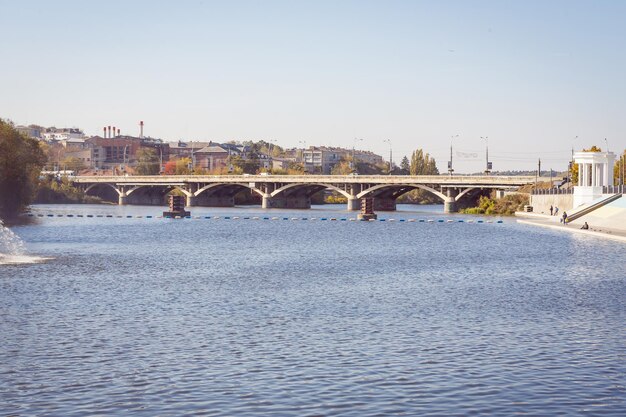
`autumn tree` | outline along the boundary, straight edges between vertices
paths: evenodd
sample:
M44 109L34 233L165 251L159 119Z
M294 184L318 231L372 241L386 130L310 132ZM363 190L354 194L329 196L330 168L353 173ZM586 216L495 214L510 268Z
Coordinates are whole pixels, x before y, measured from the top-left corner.
M37 140L22 135L14 128L13 124L0 119L0 219L11 219L16 217L32 202L37 181L41 171L46 161L46 157Z
M86 168L85 163L80 158L72 156L68 156L63 159L60 164L60 168L64 170L69 170L78 171L82 170Z

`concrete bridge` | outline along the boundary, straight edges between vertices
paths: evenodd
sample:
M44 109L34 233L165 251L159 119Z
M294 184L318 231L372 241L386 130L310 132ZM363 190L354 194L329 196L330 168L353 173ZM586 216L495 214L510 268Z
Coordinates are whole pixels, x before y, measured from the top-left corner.
M120 205L131 204L164 205L166 195L173 190L178 190L186 196L188 206L196 206L225 207L234 206L234 195L243 190L247 190L260 196L263 208L310 208L312 195L322 190L333 190L347 198L347 210L360 210L360 199L367 197L375 198L375 210L391 211L396 209L396 199L403 194L414 189L424 190L441 199L444 204L444 212L457 212L457 201L464 197L481 190L490 189L513 189L535 181L535 177L523 176L404 176L358 175L339 176L331 175L299 175L295 176L269 175L247 175L210 176L195 175L175 176L80 176L73 179L74 183L88 194L95 194L107 190L114 190Z

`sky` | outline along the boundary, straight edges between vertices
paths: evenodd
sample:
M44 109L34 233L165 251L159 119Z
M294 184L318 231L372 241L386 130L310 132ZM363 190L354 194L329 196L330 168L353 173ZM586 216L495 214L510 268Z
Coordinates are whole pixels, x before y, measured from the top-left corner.
M468 173L484 170L486 145L495 170L534 170L540 157L543 169L565 170L572 151L595 145L614 151L626 148L626 1L478 1L298 1L57 1L0 0L0 117L21 124L82 128L89 135L100 134L103 126L117 126L124 134L139 135L139 120L145 121L144 134L166 140L267 140L284 147L323 145L370 150L387 158L391 148L395 164L418 147L434 156L440 171L445 172L452 144L455 172Z

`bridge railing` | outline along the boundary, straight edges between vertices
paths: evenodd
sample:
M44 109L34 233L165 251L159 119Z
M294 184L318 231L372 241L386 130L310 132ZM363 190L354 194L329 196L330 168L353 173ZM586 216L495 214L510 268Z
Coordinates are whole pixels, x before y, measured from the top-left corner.
M533 178L528 177L508 176L439 175L401 176L376 175L245 175L158 175L150 176L78 176L72 179L76 182L117 182L122 183L131 182L142 182L151 183L163 181L192 182L213 181L242 182L293 182L293 181L334 183L338 182L355 183L379 182L384 183L404 183L413 181L418 183L459 184L509 184L518 185L532 182Z

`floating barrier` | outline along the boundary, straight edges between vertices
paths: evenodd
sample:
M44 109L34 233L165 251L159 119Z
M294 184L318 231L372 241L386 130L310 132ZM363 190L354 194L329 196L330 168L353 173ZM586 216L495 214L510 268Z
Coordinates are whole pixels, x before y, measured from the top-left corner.
M262 217L258 216L193 216L189 215L185 216L177 216L131 215L97 214L77 214L29 213L28 217L69 218L94 218L141 219L165 218L168 219L195 219L218 220L222 219L227 220L272 220L295 221L333 221L352 222L360 220L356 218L322 217L283 217L275 216L271 217L267 216ZM405 223L445 223L450 224L454 223L481 224L501 224L505 222L501 219L420 219L410 218L406 219L388 218L381 218L377 219L363 219L362 221L394 222Z

